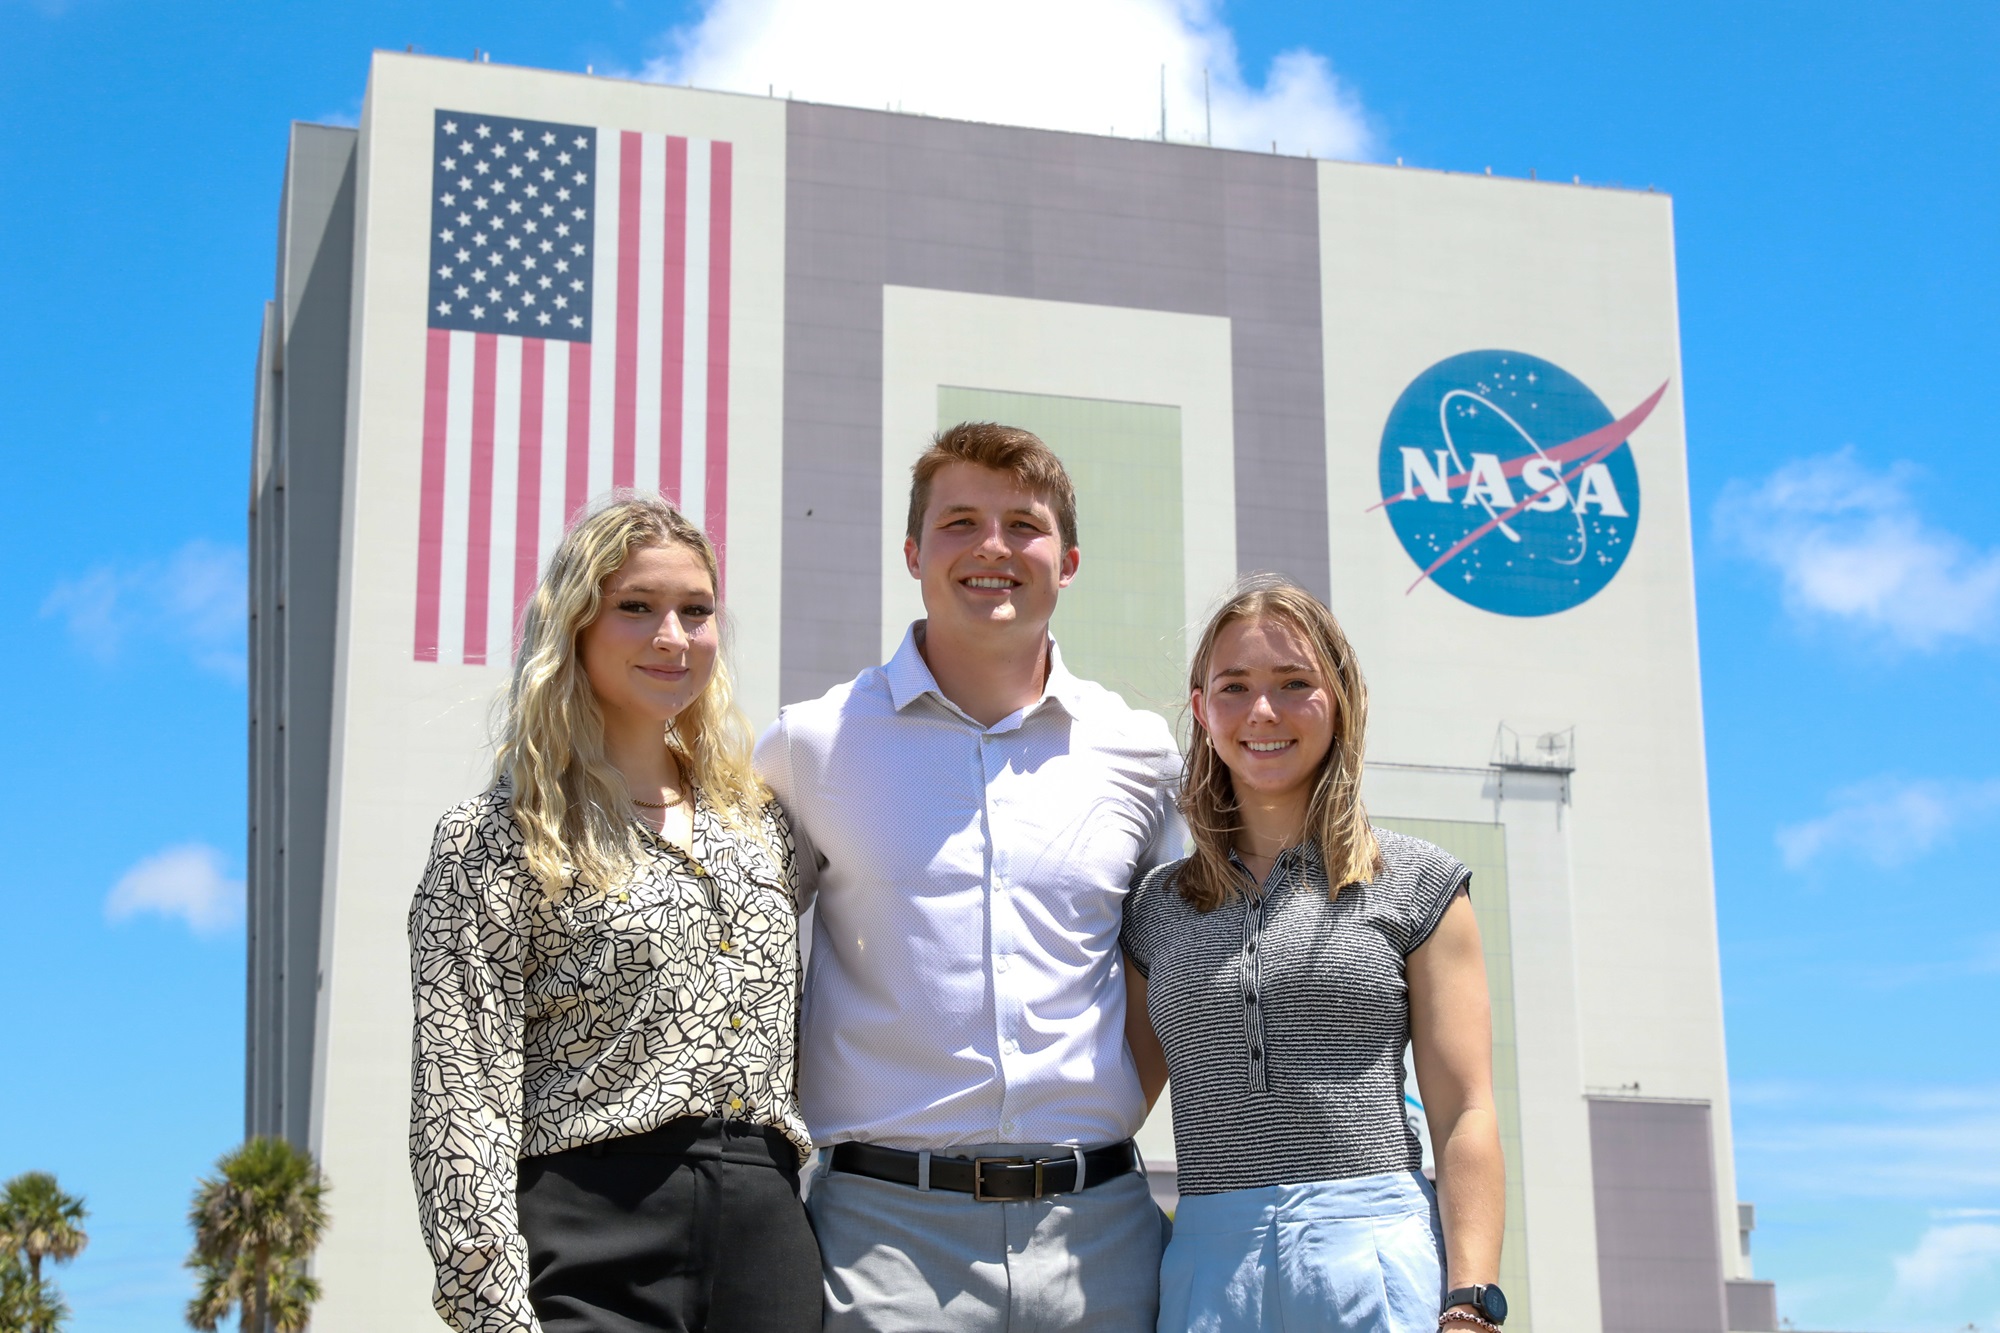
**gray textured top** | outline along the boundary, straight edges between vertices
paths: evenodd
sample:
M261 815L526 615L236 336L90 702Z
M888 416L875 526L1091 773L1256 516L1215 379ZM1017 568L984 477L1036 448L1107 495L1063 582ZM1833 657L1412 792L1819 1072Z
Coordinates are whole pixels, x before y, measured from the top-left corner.
M1148 982L1148 1011L1170 1067L1180 1193L1193 1194L1420 1169L1421 1149L1403 1111L1404 1053L1410 1034L1405 958L1431 935L1453 897L1471 879L1467 868L1431 843L1377 829L1385 866L1375 880L1347 885L1331 902L1322 858L1311 843L1282 854L1264 888L1199 914L1174 887L1183 860L1147 874L1126 903L1122 943Z

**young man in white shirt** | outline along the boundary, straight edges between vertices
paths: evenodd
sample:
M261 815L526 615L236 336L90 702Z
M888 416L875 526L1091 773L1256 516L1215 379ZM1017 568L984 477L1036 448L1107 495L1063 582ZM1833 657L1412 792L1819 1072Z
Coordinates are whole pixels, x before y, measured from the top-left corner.
M1073 488L1057 457L1032 433L984 423L944 430L914 467L905 557L927 609L891 660L816 700L787 707L758 744L758 762L788 812L797 844L801 901L818 905L802 1021L800 1097L821 1158L808 1204L823 1252L828 1328L839 1333L962 1330L1151 1333L1163 1228L1130 1142L1165 1074L1149 1067L1143 1084L1124 1036L1129 1015L1118 934L1126 887L1150 867L1182 854L1183 830L1171 804L1181 760L1166 723L1065 670L1047 628L1059 595L1079 570Z

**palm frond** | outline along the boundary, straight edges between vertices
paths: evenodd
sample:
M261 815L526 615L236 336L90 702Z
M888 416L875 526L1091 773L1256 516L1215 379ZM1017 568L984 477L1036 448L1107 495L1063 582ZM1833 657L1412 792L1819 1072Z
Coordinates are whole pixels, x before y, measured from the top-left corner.
M44 1258L60 1263L74 1258L89 1242L82 1224L88 1215L82 1200L64 1193L52 1173L31 1170L11 1179L0 1192L0 1247L25 1254L33 1267Z
M328 1220L325 1198L328 1187L311 1155L278 1138L253 1138L218 1161L215 1175L200 1180L187 1214L195 1242L187 1263L200 1277L200 1289L188 1308L188 1322L199 1330L212 1330L232 1310L254 1310L261 1304L278 1333L295 1333L305 1327L319 1286L304 1273L304 1266L324 1234Z

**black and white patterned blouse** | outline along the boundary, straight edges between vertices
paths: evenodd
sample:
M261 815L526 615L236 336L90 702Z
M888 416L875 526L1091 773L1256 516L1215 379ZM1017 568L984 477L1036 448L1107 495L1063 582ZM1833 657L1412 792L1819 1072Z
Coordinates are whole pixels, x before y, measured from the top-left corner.
M1375 880L1348 885L1329 902L1327 876L1315 844L1306 844L1282 854L1261 893L1238 896L1204 915L1186 903L1174 885L1184 860L1160 867L1145 877L1126 902L1122 943L1148 982L1148 1011L1169 1063L1179 1191L1187 1195L1420 1169L1422 1151L1404 1114L1404 1052L1410 1036L1405 958L1430 937L1469 871L1431 843L1377 829L1385 866Z
M805 1157L813 1147L795 1102L799 961L788 824L775 801L763 813L767 845L734 832L697 796L690 856L653 834L634 878L607 894L573 888L552 903L527 868L504 782L444 815L409 917L416 1016L410 1152L422 1227L436 1266L435 1306L447 1322L464 1333L538 1329L527 1298L528 1263L514 1203L519 1160L649 1130L683 1116L716 1114L780 1128Z

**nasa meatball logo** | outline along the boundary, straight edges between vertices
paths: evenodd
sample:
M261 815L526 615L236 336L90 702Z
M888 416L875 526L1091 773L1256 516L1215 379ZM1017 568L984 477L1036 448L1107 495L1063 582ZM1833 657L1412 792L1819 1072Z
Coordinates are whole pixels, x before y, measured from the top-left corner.
M1620 417L1576 377L1551 362L1517 351L1482 350L1455 355L1428 368L1405 389L1388 416L1380 451L1381 509L1420 572L1408 592L1428 580L1463 601L1495 614L1529 617L1565 612L1595 596L1614 579L1632 549L1640 517L1640 481L1628 439L1664 396L1666 384Z

